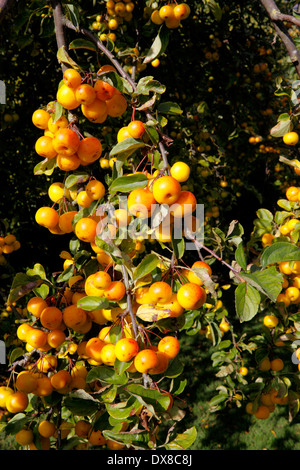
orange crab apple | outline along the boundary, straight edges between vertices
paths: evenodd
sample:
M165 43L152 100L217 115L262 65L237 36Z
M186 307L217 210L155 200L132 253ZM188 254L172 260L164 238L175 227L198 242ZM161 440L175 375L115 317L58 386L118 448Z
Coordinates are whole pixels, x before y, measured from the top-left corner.
M169 204L169 205L173 204L177 201L179 197L181 192L181 188L180 184L176 179L171 176L166 175L158 178L153 182L152 189L153 195L155 200L160 204Z
M180 287L177 293L177 298L179 303L184 309L191 310L197 309L201 307L205 303L206 299L206 293L204 289L199 285L194 283L188 282Z

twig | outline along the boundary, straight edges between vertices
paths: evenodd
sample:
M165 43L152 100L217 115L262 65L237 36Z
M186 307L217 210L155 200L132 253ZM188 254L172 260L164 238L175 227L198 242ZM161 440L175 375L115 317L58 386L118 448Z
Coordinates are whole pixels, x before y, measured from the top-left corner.
M300 26L300 20L299 20L291 15L286 15L281 13L274 0L259 0L267 12L274 26L276 32L281 39L299 76L300 76L300 55L295 44L292 39L286 27L283 22L285 21L289 21L299 26Z

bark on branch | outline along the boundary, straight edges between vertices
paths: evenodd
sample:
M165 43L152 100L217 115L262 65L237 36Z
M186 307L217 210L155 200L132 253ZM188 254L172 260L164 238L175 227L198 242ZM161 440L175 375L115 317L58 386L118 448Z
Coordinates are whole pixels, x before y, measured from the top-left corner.
M287 28L284 23L284 21L288 21L300 26L300 20L291 15L282 14L276 4L274 0L260 0L263 7L264 7L274 26L274 28L277 34L281 39L297 72L297 73L300 78L300 55L295 44L292 39L289 33Z

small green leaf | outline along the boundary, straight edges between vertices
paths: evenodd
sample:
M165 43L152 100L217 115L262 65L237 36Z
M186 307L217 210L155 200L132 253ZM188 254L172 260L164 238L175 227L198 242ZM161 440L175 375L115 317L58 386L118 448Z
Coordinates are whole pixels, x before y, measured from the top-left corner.
M99 401L94 399L91 395L84 390L80 389L72 393L65 398L64 402L64 406L70 410L74 415L83 416L88 416L95 413L99 409L100 405Z
M175 115L179 115L182 114L183 111L182 110L177 103L171 102L163 102L159 104L157 108L157 112L163 114Z
M242 241L237 247L235 254L235 257L236 261L242 269L246 270L247 268L247 264Z
M91 176L87 173L83 173L79 172L79 173L74 172L68 176L67 177L65 181L65 187L68 189L77 184L85 183L89 178Z
M104 366L96 366L91 369L88 374L86 378L87 383L91 382L95 380L99 380L108 383L118 385L124 385L127 383L128 379L126 375L127 374L117 374L114 369Z
M139 173L138 173L131 175L121 176L113 181L110 187L111 192L121 192L126 193L138 188L145 188L147 184L148 180L146 175Z
M145 256L145 257L139 264L135 269L133 275L134 280L137 280L145 276L153 271L156 267L159 261L158 255L154 254L149 254Z
M172 450L176 451L188 449L195 441L197 436L197 431L195 427L193 427L188 429L182 433L177 435L175 439L167 443L164 447L168 450Z
M168 45L169 39L169 32L167 28L161 27L148 52L145 57L144 62L144 63L148 63L150 62L161 55L166 49Z
M166 88L164 84L163 86L159 81L155 80L154 80L153 76L147 76L140 79L137 85L137 94L148 95L150 94L150 92L161 94L165 92Z
M109 306L109 302L106 298L97 296L86 296L77 301L77 307L81 308L87 311L91 311L106 308L110 307Z
M69 45L69 48L70 50L75 49L85 49L95 51L97 51L97 46L93 43L90 41L83 39L79 38L81 39L76 39L72 41Z
M140 148L141 148L145 147L145 143L141 140L137 140L131 137L129 137L118 143L113 147L110 153L110 157L117 155L124 154L125 154L127 159L132 153L133 153Z

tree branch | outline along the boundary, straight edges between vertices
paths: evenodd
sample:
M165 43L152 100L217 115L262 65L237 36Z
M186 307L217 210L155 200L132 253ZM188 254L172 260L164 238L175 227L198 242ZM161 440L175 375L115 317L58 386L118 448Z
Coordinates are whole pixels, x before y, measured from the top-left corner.
M300 78L300 55L285 25L284 26L284 21L289 21L295 24L300 26L300 20L299 20L291 15L286 15L281 13L276 4L274 0L259 0L267 12L274 26L276 32L281 39L299 76Z
M53 13L54 22L56 38L57 46L58 50L59 49L63 46L67 47L66 46L66 42L64 28L64 23L63 19L64 17L61 4L58 0L52 0L51 2ZM61 64L62 72L63 72L67 69L67 65Z
M0 0L0 23L1 23L5 16L7 12L12 6L14 2L14 0Z

